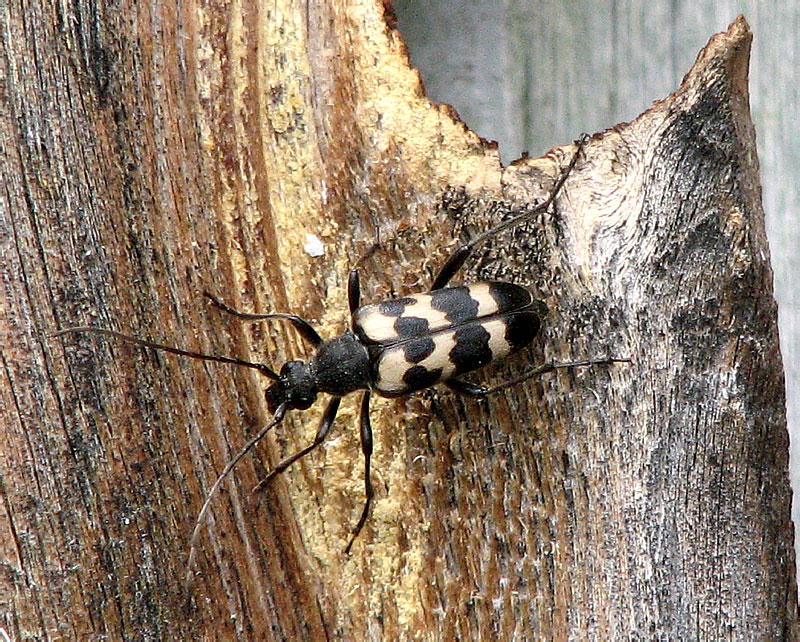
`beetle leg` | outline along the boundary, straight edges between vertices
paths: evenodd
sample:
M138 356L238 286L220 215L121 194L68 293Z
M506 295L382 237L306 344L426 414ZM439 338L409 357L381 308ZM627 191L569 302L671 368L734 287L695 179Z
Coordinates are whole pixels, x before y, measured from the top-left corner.
M547 210L554 201L557 195L576 163L588 136L584 134L575 142L576 150L569 164L563 169L546 199L532 209L511 218L480 234L465 244L457 248L445 263L434 280L431 290L444 288L454 275L458 271L475 248L499 232L513 226L538 213Z
M349 274L348 281L348 298L350 313L353 314L360 305L360 279L358 269L354 267Z
M606 357L606 358L560 363L549 362L528 370L520 375L495 386L485 387L459 379L455 378L442 382L452 390L460 394L475 398L480 398L516 385L530 379L558 369L602 365L609 365L615 363L631 363L631 359Z
M484 387L471 382L455 378L444 381L446 386L455 392L462 395L474 398L480 398L485 397L488 393L488 389Z
M371 392L368 388L365 392L362 399L360 418L360 431L362 450L365 461L365 489L366 501L359 520L346 547L344 552L348 554L356 538L362 529L367 519L374 492L371 481L370 472L370 463L373 447L373 439L371 425L369 415L369 403Z
M257 321L273 319L280 319L289 321L301 335L315 347L317 347L323 343L322 339L313 327L305 320L297 315L286 313L278 313L256 314L241 312L230 307L208 291L204 291L204 295L209 298L214 306L229 314L246 321Z
M258 492L267 486L275 477L283 472L294 463L308 454L319 446L325 439L335 419L341 401L341 397L333 397L328 404L324 413L314 440L309 446L280 461L270 473L253 488L252 492Z

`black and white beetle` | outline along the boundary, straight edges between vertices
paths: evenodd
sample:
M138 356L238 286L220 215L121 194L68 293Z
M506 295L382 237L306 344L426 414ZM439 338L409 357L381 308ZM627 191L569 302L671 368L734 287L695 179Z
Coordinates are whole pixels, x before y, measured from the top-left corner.
M199 531L213 496L237 462L280 421L289 409L307 410L321 391L331 396L312 444L281 461L254 490L258 489L323 443L333 423L343 396L363 389L360 416L360 439L365 462L365 506L344 552L348 552L367 519L373 495L370 473L373 440L368 407L372 392L387 397L403 396L438 383L471 397L483 397L557 368L605 364L629 360L608 358L538 366L509 381L486 389L458 377L528 346L538 332L543 307L526 288L506 282L479 282L464 286L445 287L476 246L500 232L550 207L574 166L586 139L583 135L568 166L562 170L547 198L533 209L511 218L474 238L453 253L436 276L430 292L361 307L359 274L354 268L349 275L348 292L352 329L326 342L307 321L295 315L282 313L250 314L235 311L206 292L216 306L245 321L276 319L287 320L317 351L310 361L295 360L285 363L278 374L264 364L182 350L108 330L83 326L59 330L54 336L74 332L94 332L179 355L255 368L274 381L265 392L272 420L255 435L224 468L207 495L192 533L187 573L191 573Z

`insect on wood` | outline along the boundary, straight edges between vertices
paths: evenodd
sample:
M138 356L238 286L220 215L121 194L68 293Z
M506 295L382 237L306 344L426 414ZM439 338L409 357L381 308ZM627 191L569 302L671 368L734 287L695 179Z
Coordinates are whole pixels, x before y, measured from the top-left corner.
M491 387L482 387L459 377L526 347L538 333L543 307L526 288L511 283L495 281L478 282L462 286L446 287L477 245L504 230L550 208L577 161L587 136L576 141L576 149L568 165L561 171L546 199L531 209L510 218L458 247L439 271L429 292L361 307L359 273L355 269L350 272L347 288L352 327L340 336L325 342L309 322L296 315L284 313L250 314L234 310L209 293L205 293L218 308L246 321L281 320L289 322L317 351L311 361L293 360L284 364L278 373L266 365L233 358L208 355L171 347L104 329L84 326L61 329L54 336L77 332L94 332L182 356L255 368L273 382L265 392L272 418L228 463L205 497L191 536L187 575L190 581L199 532L212 500L224 479L243 456L283 419L288 410L310 408L320 392L331 395L312 444L281 461L253 490L257 490L319 446L325 439L335 419L342 396L363 389L360 410L360 438L364 461L365 504L344 552L349 552L368 517L373 496L370 469L373 441L368 405L373 392L386 397L398 397L441 383L460 394L480 398L558 368L607 364L629 360L606 358L564 363L548 363L528 370L513 379Z

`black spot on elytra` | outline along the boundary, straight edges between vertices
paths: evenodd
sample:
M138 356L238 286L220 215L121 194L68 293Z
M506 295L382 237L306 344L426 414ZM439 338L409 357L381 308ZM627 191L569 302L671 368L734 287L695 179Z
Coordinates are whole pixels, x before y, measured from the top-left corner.
M498 313L520 310L531 304L532 297L529 291L522 287L514 284L501 282L490 282L489 293L496 303L498 307Z
M378 310L384 315L392 317L398 317L403 314L406 307L415 303L416 303L416 299L409 297L405 297L400 299L378 303Z
M421 337L403 345L404 355L407 361L411 363L418 363L432 354L435 348L435 343L430 337Z
M409 369L403 376L403 381L407 386L407 391L410 392L423 389L432 386L440 380L442 373L442 368L437 368L429 370L423 366L416 365Z
M419 317L399 317L394 324L394 328L399 338L407 338L416 337L428 334L429 330L429 324L427 320Z
M471 296L467 287L463 286L459 286L433 291L431 301L431 307L443 313L447 319L453 325L458 325L473 320L477 318L478 308L478 302Z
M456 374L467 372L481 367L489 363L493 357L489 344L490 334L479 321L458 328L454 333L455 345L450 351L449 356L456 369Z
M538 333L540 326L539 316L534 312L521 312L508 315L505 319L506 326L505 339L508 343L510 347L510 352L514 352L528 345Z

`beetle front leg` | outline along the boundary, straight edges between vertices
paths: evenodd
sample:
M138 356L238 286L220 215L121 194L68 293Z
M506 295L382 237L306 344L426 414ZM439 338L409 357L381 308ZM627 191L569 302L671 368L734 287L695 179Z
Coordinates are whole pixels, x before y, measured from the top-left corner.
M211 301L214 306L226 313L236 317L245 321L252 321L273 320L275 319L289 321L301 335L304 338L315 347L319 346L323 343L322 339L308 321L296 315L287 313L274 313L258 314L241 312L229 306L214 295L208 291L204 291L204 295Z
M322 444L326 437L335 419L341 401L341 397L333 397L328 404L325 411L314 440L310 445L279 462L271 472L252 489L254 493L259 491L268 485L276 476L280 474L297 461L308 454Z

